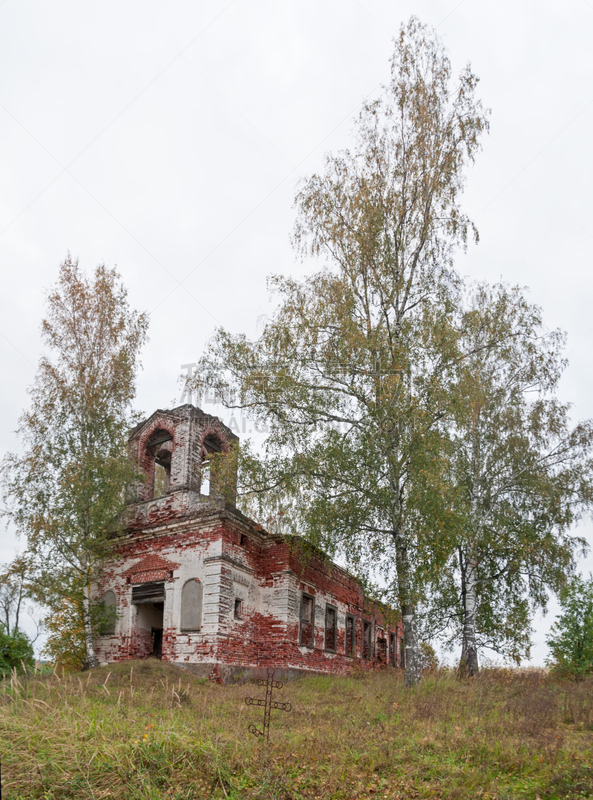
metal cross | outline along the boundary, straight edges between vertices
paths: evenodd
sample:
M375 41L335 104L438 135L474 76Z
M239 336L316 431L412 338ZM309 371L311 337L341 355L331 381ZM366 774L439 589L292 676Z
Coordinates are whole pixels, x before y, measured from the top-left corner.
M271 712L272 708L287 712L291 711L291 703L279 703L272 700L272 689L281 689L283 685L282 682L273 680L275 670L271 668L267 670L267 680L260 679L256 682L261 686L266 686L266 694L264 700L247 697L244 702L248 705L264 706L264 711L263 730L259 730L254 724L249 725L248 729L253 735L264 737L269 743L269 731Z

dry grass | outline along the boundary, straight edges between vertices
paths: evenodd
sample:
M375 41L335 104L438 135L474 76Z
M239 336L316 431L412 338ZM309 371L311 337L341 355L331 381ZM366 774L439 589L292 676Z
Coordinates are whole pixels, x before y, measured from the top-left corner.
M286 684L277 699L293 703L292 713L274 712L270 747L246 732L249 722L260 723L260 712L244 703L245 695L261 695L262 689L252 685L225 687L205 683L170 665L145 660L73 675L19 678L4 682L0 695L0 748L4 794L6 800L105 800L183 800L209 798L276 800L380 798L505 799L593 798L593 683L560 683L537 671L490 670L474 682L461 682L448 672L431 675L414 691L404 689L400 675L392 673L355 678L311 678Z

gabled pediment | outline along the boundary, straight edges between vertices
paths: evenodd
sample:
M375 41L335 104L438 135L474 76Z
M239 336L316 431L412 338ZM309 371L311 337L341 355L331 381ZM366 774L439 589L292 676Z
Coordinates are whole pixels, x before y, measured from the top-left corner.
M179 568L181 562L174 562L157 554L152 554L144 557L128 568L123 574L132 584L145 583L156 581L166 580L170 575L173 570Z

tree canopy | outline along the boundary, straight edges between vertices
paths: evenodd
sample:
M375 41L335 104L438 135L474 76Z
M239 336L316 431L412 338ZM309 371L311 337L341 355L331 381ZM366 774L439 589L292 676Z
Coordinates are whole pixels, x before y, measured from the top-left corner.
M404 629L407 685L417 683L421 672L419 621L425 632L462 643L461 669L472 676L478 669L478 647L488 645L518 660L528 653L531 612L546 605L547 593L560 587L573 568L582 540L571 534L571 526L591 504L592 423L570 424L570 407L555 397L564 365L562 333L545 330L540 309L526 301L523 291L502 285L465 285L454 268L454 254L478 233L459 205L467 171L488 128L488 115L476 97L477 79L468 65L454 83L449 61L436 33L413 18L400 30L391 63L391 79L378 100L362 105L351 148L326 156L323 171L304 180L296 196L295 250L299 255L324 260L323 267L302 280L273 276L269 285L278 303L256 342L219 328L199 364L193 389L213 388L226 407L247 409L269 432L262 455L245 448L240 459L244 509L268 524L304 536L333 556L342 556L361 577L379 571L400 605Z
M555 394L566 363L562 356L565 336L544 326L541 309L527 301L524 291L515 286L478 284L468 288L464 303L460 303L457 376L451 387L447 427L451 514L447 535L451 552L450 562L434 579L441 586L430 607L430 628L448 627L454 641L462 640L461 669L472 676L478 671L478 647L487 646L518 661L529 654L531 612L546 605L549 590L559 591L575 564L575 556L585 543L571 532L572 526L591 505L593 497L593 422L585 421L573 426L570 421L570 405L560 402Z
M454 351L451 323L459 281L453 269L453 252L475 231L458 204L465 180L464 170L478 151L480 135L488 128L487 116L475 94L477 80L468 66L454 83L448 58L435 32L413 17L401 30L391 62L391 79L378 100L364 104L356 124L354 148L326 157L323 172L306 180L298 191L294 245L299 254L324 258L325 268L302 281L274 276L270 283L280 302L256 343L219 329L198 367L194 388L214 387L225 406L246 408L270 429L263 460L246 453L242 459L244 488L260 500L258 511L266 517L280 512L291 527L334 554L341 552L360 569L365 562L382 563L396 580L405 633L407 684L420 678L420 654L414 609L422 594L422 575L447 554L433 534L443 526L447 510L440 500L444 464L441 459L442 411Z
M27 555L31 568L31 593L43 603L50 596L70 596L73 583L79 586L87 666L97 665L93 647L90 592L109 547L109 536L117 527L126 501L125 489L139 475L127 456L127 434L134 420L131 410L140 350L146 339L147 317L130 309L126 291L116 270L99 264L90 280L81 270L77 261L68 256L61 265L57 283L47 296L47 310L41 332L49 353L41 358L34 384L30 389L31 407L22 414L18 431L25 449L21 455L8 454L1 464L5 511L27 542Z

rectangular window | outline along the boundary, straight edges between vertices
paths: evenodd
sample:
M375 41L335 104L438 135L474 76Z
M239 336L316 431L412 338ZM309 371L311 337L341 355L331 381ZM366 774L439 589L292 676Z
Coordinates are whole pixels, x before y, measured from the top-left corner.
M371 631L372 627L371 622L367 621L363 621L363 651L362 655L364 659L369 659L372 657L371 640Z
M236 598L234 604L234 615L235 619L241 619L242 615L242 600L238 598Z
M303 593L301 598L300 613L300 626L299 643L301 646L314 647L314 597Z
M350 657L355 657L355 618L351 615L346 615L345 634L345 654Z
M377 654L378 660L382 663L387 664L387 641L382 631L377 638Z
M336 651L336 640L337 618L337 610L334 606L326 606L325 625L325 649L334 652Z
M390 633L389 646L389 650L390 662L391 666L396 667L396 648L395 641L396 643L396 638L394 633Z

